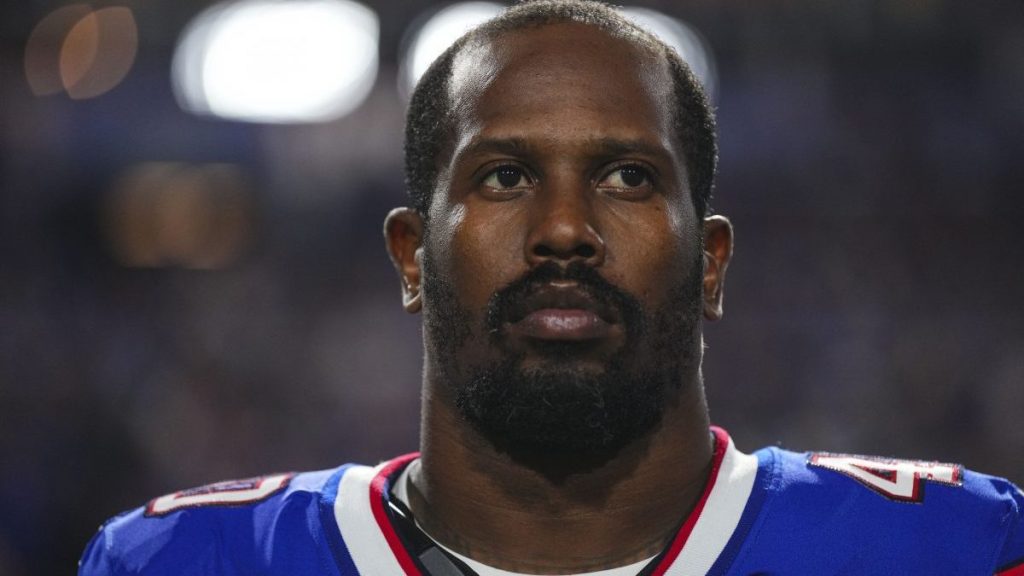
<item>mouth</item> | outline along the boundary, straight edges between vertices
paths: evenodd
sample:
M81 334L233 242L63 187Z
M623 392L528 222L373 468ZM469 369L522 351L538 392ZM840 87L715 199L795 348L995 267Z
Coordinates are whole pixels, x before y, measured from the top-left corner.
M601 301L574 283L545 284L529 295L514 309L508 327L510 333L524 338L549 341L584 341L606 339L620 333L621 318L617 310Z

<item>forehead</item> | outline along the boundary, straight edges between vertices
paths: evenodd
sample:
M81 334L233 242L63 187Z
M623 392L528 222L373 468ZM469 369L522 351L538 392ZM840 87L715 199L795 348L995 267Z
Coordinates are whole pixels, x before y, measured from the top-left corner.
M468 44L454 59L448 93L455 118L456 144L484 132L508 136L564 139L578 137L594 138L609 137L656 140L670 148L673 98L671 76L665 58L646 47L591 26L575 23L559 23L501 33L497 37Z

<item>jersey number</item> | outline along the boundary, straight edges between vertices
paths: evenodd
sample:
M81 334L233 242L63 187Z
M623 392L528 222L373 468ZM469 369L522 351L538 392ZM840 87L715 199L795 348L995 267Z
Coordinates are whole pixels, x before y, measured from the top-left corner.
M260 477L222 482L182 491L160 497L150 501L145 510L145 516L161 516L182 509L209 506L238 506L261 501L284 489L294 474L279 474Z
M932 462L911 461L873 457L823 453L812 453L808 460L809 465L829 469L843 474L857 481L878 493L892 500L918 503L923 501L924 493L924 482L929 481L951 486L960 486L962 482L963 470L959 465Z

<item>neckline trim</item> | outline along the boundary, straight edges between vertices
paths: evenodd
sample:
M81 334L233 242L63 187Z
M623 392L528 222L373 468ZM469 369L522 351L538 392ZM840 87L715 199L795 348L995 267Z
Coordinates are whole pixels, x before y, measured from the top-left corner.
M726 432L720 428L711 427L711 432L715 440L715 446L712 459L712 466L705 486L697 503L691 511L668 547L664 556L652 572L650 576L663 576L680 554L684 548L705 507L709 497L715 487L726 453L731 446L731 440Z
M724 429L712 426L710 430L714 439L714 447L711 470L701 496L651 572L651 576L699 576L707 574L726 546L737 526L753 487L758 468L757 457L739 452ZM334 505L335 521L354 564L363 576L423 575L398 536L386 510L391 484L405 467L419 457L419 453L409 453L373 467L354 467L341 476Z

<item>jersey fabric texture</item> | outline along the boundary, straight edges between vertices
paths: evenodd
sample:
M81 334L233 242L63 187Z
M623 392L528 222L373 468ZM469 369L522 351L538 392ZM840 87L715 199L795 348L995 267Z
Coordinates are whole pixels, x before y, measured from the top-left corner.
M701 497L665 550L640 573L656 576L737 575L972 575L1024 576L1024 494L1010 482L950 465L819 453L796 453L770 447L749 455L737 450L725 432L714 427L715 449L711 473ZM328 471L279 475L222 483L169 495L108 521L88 545L79 566L79 576L143 574L153 576L215 574L229 576L282 575L384 576L429 574L423 561L403 541L389 512L390 485L417 455L411 454L374 467L347 465Z

